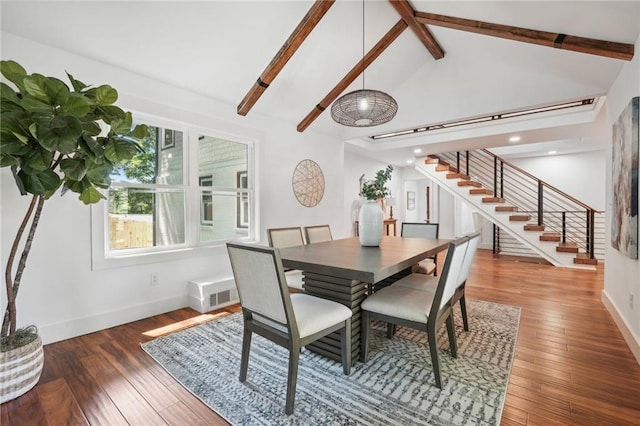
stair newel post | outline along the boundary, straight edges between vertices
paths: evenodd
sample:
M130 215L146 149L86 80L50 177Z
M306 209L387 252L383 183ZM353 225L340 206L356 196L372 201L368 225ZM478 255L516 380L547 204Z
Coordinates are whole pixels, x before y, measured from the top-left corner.
M589 208L586 213L587 213L586 240L586 250L591 260L595 257L595 249L594 232L595 210Z
M562 213L562 243L566 243L566 213L564 210Z
M543 225L544 221L543 220L543 182L539 180L538 181L538 224L539 226Z

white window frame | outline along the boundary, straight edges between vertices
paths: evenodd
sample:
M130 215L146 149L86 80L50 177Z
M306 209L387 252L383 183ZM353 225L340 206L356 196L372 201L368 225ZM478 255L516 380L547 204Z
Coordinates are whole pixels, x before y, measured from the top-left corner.
M256 242L258 233L256 181L255 139L232 134L217 130L150 116L138 112L134 116L136 122L163 128L182 131L184 136L183 165L183 185L164 185L142 184L123 182L114 182L111 187L123 187L148 188L163 191L185 190L185 243L171 246L128 249L115 251L110 249L108 218L108 199L91 206L91 227L92 231L91 246L92 270L185 259L195 256L211 256L213 252L217 252L230 240L200 241L201 211L201 195L197 163L190 164L190 160L196 163L199 153L198 135L206 135L247 145L247 161L249 209L250 224L248 230L248 237L232 239L236 241ZM218 191L212 186L214 196ZM103 191L103 195L108 196L108 191Z

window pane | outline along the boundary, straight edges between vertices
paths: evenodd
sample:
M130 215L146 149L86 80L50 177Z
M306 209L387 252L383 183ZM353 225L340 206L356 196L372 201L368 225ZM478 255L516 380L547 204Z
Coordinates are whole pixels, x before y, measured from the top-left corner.
M199 136L199 156L198 167L200 182L200 186L209 186L229 188L239 188L237 178L237 172L247 172L247 162L248 148L246 144L224 140L219 138L207 136ZM206 179L206 184L201 182Z
M201 196L202 200L210 200L205 209L201 210L200 242L234 239L249 237L248 222L249 200L248 195L239 193L220 194L209 191L202 191ZM237 209L238 200L242 195L246 201L243 219L246 220L246 226L242 227L237 227L239 211Z
M183 185L183 161L184 133L181 131L151 126L148 126L148 132L146 137L142 139L141 145L144 152L136 154L131 160L115 169L111 177L114 181L137 183Z
M181 190L154 190L135 188L112 188L109 192L109 223L110 249L115 250L169 246L185 243L185 192Z

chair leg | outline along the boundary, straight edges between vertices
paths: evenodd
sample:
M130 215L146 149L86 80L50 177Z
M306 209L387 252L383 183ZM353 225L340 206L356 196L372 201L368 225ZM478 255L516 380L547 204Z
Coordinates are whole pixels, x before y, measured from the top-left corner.
M386 330L387 338L390 339L394 337L396 330L396 325L391 323L387 323L387 332Z
M351 318L349 318L345 321L345 325L341 332L342 359L343 371L345 375L350 375L352 359L351 356L352 349L351 348Z
M289 355L289 365L287 383L286 403L285 408L285 413L288 415L293 414L294 407L294 403L297 381L297 376L299 359L300 349L299 345L293 345L290 350Z
M368 311L362 310L361 317L360 355L360 362L367 362L368 358L368 346L370 326L369 321L369 315Z
M245 327L243 337L241 359L240 378L240 382L246 381L247 374L250 349L252 336L252 332Z
M451 313L446 320L446 324L449 340L451 352L453 358L457 358L457 345L454 325L453 320L453 316Z
M469 331L469 327L467 314L466 303L464 293L459 300L463 322L464 331Z
M430 351L432 363L433 370L435 378L436 386L440 389L442 389L441 377L440 372L438 356L437 339L435 330L430 330L428 333L428 340Z

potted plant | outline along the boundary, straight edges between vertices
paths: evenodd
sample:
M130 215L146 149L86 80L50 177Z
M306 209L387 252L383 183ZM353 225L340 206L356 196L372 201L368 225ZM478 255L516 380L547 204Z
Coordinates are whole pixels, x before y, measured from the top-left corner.
M391 178L393 167L389 164L386 168L378 171L374 180L364 181L361 185L361 189L360 196L365 198L366 202L360 208L358 224L358 233L361 245L366 246L379 246L382 237L384 218L384 214L380 205L376 201L384 198L389 195L389 191L386 185Z
M17 188L21 195L31 195L31 200L9 252L5 273L5 285L7 304L0 332L0 369L12 380L3 380L0 386L0 403L16 398L31 389L38 381L42 368L43 353L41 340L34 325L17 330L16 298L44 203L59 190L63 195L69 191L77 193L84 204L94 204L105 198L97 188L109 188L110 174L119 163L128 160L140 150L138 140L146 134L146 125L132 126L132 115L114 105L118 97L117 91L106 84L91 88L67 73L71 87L59 79L34 73L29 75L22 66L13 61L0 61L0 72L16 89L2 82L0 97L0 167L10 167ZM31 363L35 368L24 368Z

